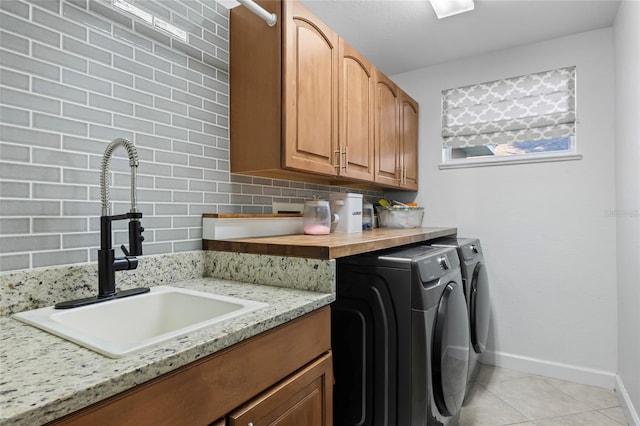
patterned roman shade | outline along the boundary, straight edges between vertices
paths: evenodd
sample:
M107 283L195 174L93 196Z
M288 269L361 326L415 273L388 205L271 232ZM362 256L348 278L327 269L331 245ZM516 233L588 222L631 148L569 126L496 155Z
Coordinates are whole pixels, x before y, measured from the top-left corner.
M574 66L549 71L446 90L442 91L442 126L443 148L456 148L549 139L571 136L575 134L575 80L576 70Z

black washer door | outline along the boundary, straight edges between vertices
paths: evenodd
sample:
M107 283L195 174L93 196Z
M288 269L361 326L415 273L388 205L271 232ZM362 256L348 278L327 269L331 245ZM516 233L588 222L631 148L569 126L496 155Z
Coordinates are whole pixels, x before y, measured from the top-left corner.
M468 369L469 353L469 329L467 309L462 285L455 282L449 282L443 292L437 310L434 328L432 360L433 378L433 388L434 398L440 413L446 416L453 416L461 408L465 393Z
M470 289L470 319L471 343L475 352L479 354L485 351L489 329L490 309L490 294L487 273L483 263L478 261L474 269Z

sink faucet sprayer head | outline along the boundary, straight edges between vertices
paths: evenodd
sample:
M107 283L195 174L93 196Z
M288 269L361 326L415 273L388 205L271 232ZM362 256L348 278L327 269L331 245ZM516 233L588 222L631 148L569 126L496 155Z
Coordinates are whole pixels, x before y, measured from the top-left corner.
M110 194L109 196L110 185L109 166L111 157L115 149L119 146L124 146L128 152L131 180L131 213L138 212L136 198L136 176L138 164L138 155L133 143L126 139L122 138L116 138L107 146L102 160L100 180L101 190L102 216L110 216Z

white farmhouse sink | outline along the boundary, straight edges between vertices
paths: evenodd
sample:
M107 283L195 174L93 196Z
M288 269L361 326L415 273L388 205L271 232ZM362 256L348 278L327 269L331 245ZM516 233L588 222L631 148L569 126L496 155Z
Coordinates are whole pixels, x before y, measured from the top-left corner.
M59 336L112 358L119 358L179 336L258 309L268 304L248 300L167 286L154 287L147 293L77 308L60 310L49 307L14 314L14 318Z

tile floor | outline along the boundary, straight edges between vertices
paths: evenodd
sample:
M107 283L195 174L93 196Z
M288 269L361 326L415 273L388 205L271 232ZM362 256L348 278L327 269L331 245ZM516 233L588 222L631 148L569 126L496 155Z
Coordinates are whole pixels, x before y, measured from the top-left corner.
M531 426L614 426L627 425L624 415L614 391L592 386L583 385L498 367L483 365L462 409L459 426L491 426L508 425Z

